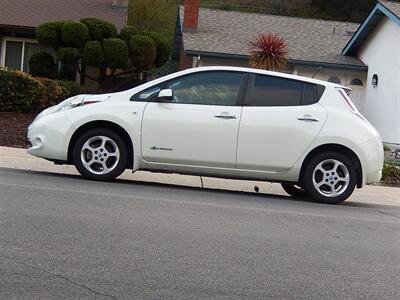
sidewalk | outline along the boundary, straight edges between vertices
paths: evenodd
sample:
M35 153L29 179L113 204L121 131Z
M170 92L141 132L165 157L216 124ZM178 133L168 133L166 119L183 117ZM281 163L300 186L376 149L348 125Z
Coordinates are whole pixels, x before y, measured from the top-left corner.
M0 167L18 169L56 173L75 174L79 174L73 166L60 166L46 160L34 157L28 154L25 149L4 147L0 147ZM280 184L254 181L231 180L203 177L203 187L210 189L217 189L238 191L253 192L255 186L259 187L259 193L283 195L287 195L280 186ZM346 202L365 204L374 204L381 205L400 206L400 189L380 186L366 186L362 189L356 190L352 196ZM133 174L128 170L121 175L120 178L128 180L150 182L196 187L201 187L201 178L197 176L191 176L175 174L162 174L140 171Z

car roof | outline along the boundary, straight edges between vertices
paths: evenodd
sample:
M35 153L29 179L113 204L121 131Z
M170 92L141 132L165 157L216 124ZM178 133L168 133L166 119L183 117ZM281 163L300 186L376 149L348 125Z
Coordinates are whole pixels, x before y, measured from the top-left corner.
M211 66L207 67L201 67L191 68L187 69L164 76L153 80L131 89L125 92L134 93L146 89L163 82L185 75L208 71L232 71L259 74L274 76L284 78L292 79L322 85L326 87L342 88L348 91L352 89L350 89L341 85L311 78L290 74L279 72L258 69L250 68L239 67L219 66Z
M200 67L187 69L173 74L177 76L193 73L208 71L233 71L250 73L267 75L285 78L299 80L306 82L339 88L347 88L339 84L329 82L308 77L285 73L273 71L259 69L251 68L240 67L220 66L210 66L206 67Z

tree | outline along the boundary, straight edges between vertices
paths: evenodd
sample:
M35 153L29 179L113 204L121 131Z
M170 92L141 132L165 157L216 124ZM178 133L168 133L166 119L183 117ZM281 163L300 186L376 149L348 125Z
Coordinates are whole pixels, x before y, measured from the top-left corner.
M283 68L287 61L287 47L285 42L282 38L275 34L267 33L259 33L254 41L251 41L249 45L250 47L250 59L249 63L251 67L262 69L273 70L279 70Z
M163 65L168 61L171 49L171 48L167 40L160 35L154 32L148 31L144 31L146 32L142 32L142 35L146 36L152 39L155 43L156 48L156 52L155 67L159 68Z
M135 35L131 37L129 44L129 48L131 55L132 59L132 63L136 68L139 74L143 72L150 69L154 64L156 57L157 52L156 51L156 45L154 41L150 38L146 36L140 35Z
M114 80L111 78L128 73L141 73L148 70L156 64L158 66L164 63L168 59L169 51L167 44L157 33L148 32L144 35L139 35L139 30L132 26L128 26L122 29L119 35L115 26L109 22L100 19L92 18L84 18L80 22L64 21L55 21L44 23L37 27L36 32L37 38L40 44L55 48L57 61L61 62L61 70L58 77L73 77L77 70L83 78L88 78L98 82L101 88L103 83ZM98 68L99 72L97 78L85 72L85 66L90 66ZM35 63L39 58L35 57L32 62ZM157 55L157 49L159 49L159 55Z
M129 43L130 40L132 36L139 34L139 30L136 27L132 26L125 26L121 31L119 37L128 43Z

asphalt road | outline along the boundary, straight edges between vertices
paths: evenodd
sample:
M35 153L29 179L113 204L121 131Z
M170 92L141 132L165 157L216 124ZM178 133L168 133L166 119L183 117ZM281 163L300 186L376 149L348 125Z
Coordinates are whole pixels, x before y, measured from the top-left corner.
M124 181L105 183L86 181L76 176L0 169L0 299L62 298L77 299L246 299L400 299L400 208L387 206L349 205L332 206L293 200L289 197L217 191Z

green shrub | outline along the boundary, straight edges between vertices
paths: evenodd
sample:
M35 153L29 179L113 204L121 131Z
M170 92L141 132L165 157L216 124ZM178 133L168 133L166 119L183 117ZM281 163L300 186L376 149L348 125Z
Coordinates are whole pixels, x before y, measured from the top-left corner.
M69 64L76 63L81 57L81 55L78 49L69 47L65 47L67 48L62 48L57 51L57 59L61 61L62 63Z
M154 64L156 57L156 46L154 40L146 36L140 35L136 35L131 38L129 45L129 49L131 54L133 66L140 72L150 69Z
M75 96L75 95L84 94L88 93L88 90L78 84L74 81L61 80L56 82L60 85L66 90L65 99Z
M86 65L91 66L100 66L104 61L104 54L102 46L100 42L98 41L90 41L86 43L83 53L83 59Z
M63 25L67 23L71 23L71 21L52 21L50 22L44 23L40 25L36 28L36 37L40 44L58 49L61 46L62 42L62 34L61 29Z
M0 112L38 112L48 107L55 105L68 98L84 92L75 82L63 81L59 81L46 78L35 78L26 73L6 68L0 68Z
M167 40L160 36L157 32L146 31L141 34L151 38L155 42L156 48L156 54L155 67L160 67L166 63L168 61L171 49L169 44Z
M80 49L83 49L85 44L89 39L89 30L85 24L81 23L71 22L67 22L62 25L61 30L62 40L63 46L72 47Z
M35 106L35 110L40 111L46 108L57 104L66 99L67 91L63 86L58 83L58 81L46 78L35 78L40 82L43 87L41 96L39 102Z
M121 39L122 39L127 42L128 44L132 36L139 34L139 32L137 28L133 26L126 26L121 30L120 35L119 35Z
M101 19L95 18L85 18L80 20L80 22L86 25L89 30L91 40L101 41L106 38L116 37L117 35L117 30L115 26L111 23L107 21Z
M30 73L33 76L50 78L54 78L55 76L56 68L55 61L54 57L50 54L46 52L37 52L32 55L29 61L29 65Z
M118 69L125 69L129 61L129 53L127 44L123 40L116 38L112 38L103 40L104 59L107 66L111 68Z
M382 172L382 182L389 185L395 185L400 186L400 167L390 164L384 164Z
M28 74L26 73L6 68L0 68L0 111L5 112L29 112L37 106L42 96L43 91L43 87L41 83Z

